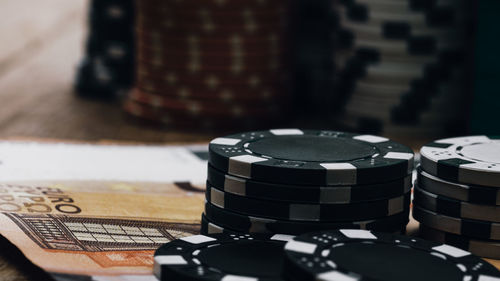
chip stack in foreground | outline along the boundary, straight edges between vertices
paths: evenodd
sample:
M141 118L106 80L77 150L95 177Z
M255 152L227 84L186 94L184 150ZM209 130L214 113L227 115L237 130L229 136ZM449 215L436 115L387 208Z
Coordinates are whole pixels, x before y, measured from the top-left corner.
M160 247L154 254L154 275L161 281L194 281L198 280L211 281L311 281L398 280L420 281L424 280L435 281L495 281L500 280L500 272L494 267L483 260L465 251L445 244L427 241L418 238L356 229L342 229L306 234L296 237L280 234L215 234L190 236L175 240Z
M281 281L284 253L284 245L294 236L269 234L238 235L232 234L214 234L210 235L196 235L175 240L162 246L155 253L153 274L161 281L193 281L197 280L212 281L226 280L231 281Z
M274 130L248 132L217 138L211 141L209 147L209 158L205 213L203 219L202 233L226 232L299 234L312 231L343 228L360 228L391 232L400 232L405 229L408 219L411 183L411 173L413 166L413 151L409 148L386 138L370 135L358 135L341 132L292 129L272 129Z
M285 31L287 23L288 0L265 1L255 0L248 1L188 0L142 0L137 2L136 32L137 42L137 68L135 89L131 92L125 106L126 111L133 116L172 127L187 129L206 129L256 127L266 122L276 121L284 117L284 111L289 101L288 93L281 83L286 79L284 69Z
M410 281L431 280L481 281L486 280L500 280L500 272L490 264L466 251L444 244L406 236L375 232L364 230L342 229L343 230L311 233L296 237L285 245L285 254L283 272L285 279L291 281L377 280L406 280Z
M463 113L466 106L465 82L468 76L466 71L467 39L470 35L469 12L468 6L471 1L463 0L437 1L420 1L404 0L398 1L376 0L344 0L339 6L340 27L337 48L335 52L337 67L337 78L335 95L336 103L343 111L337 110L339 122L352 130L395 135L415 135L442 136L445 132L455 134L463 130L462 124L466 117Z
M421 233L423 237L453 245L462 248L482 257L500 259L500 140L490 138L486 136L471 136L438 140L422 147L421 152L421 165L418 171L418 178L415 186L413 215L421 224Z

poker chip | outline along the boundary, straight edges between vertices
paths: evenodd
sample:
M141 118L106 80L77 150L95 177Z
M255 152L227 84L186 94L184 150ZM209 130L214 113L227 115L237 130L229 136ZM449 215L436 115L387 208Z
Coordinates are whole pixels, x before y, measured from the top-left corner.
M253 72L248 73L216 72L207 73L201 72L192 72L185 68L181 69L162 70L161 67L159 69L163 75L154 72L156 66L148 71L144 71L144 68L139 68L138 80L137 84L145 84L150 83L154 86L158 87L157 91L162 91L161 87L172 86L182 86L186 87L203 86L207 90L224 90L225 87L245 87L243 94L248 93L249 89L257 97L262 90L279 85L283 77L278 74L265 77Z
M438 195L446 196L446 197L475 204L492 205L500 206L500 189L496 188L476 185L461 184L444 180L430 174L419 168L417 175L418 175L418 184L421 188Z
M258 216L284 220L299 221L352 221L368 219L374 219L380 217L389 216L407 211L410 201L410 193L390 199L346 204L306 204L254 199L247 197L226 193L207 184L206 196L208 201L212 204L220 208L252 216Z
M226 174L208 165L208 183L215 188L231 194L253 198L270 200L300 202L320 204L344 204L385 199L397 197L409 192L412 186L411 175L393 181L376 184L345 186L308 186L277 184L251 180L244 178Z
M283 233L293 235L303 234L309 232L331 229L351 228L354 229L365 229L388 232L393 232L400 231L405 228L408 222L408 211L386 217L369 220L345 222L320 222L294 221L264 218L255 216L249 216L238 213L225 210L205 201L205 209L204 213L207 219L225 229L230 227L236 231L242 233Z
M154 253L154 274L160 281L173 280L247 280L270 281L281 281L281 270L284 256L283 247L293 236L278 234L243 234L239 235L233 234L213 234L211 235L198 235L181 238L163 245Z
M361 23L370 26L384 26L391 25L395 26L394 29L398 28L399 33L417 27L427 27L425 28L433 27L437 28L444 27L451 27L457 23L463 21L463 15L460 15L460 10L451 7L447 9L443 8L438 11L436 10L425 13L419 12L401 12L391 13L387 11L378 11L374 7L369 7L370 14L366 16L356 16L351 13L352 9L346 9L340 8L340 14L345 15L344 22L349 22L349 21ZM434 19L440 14L448 13L448 17L444 17L438 21Z
M476 280L495 280L500 278L500 271L478 257L468 252L455 247L440 243L432 242L417 238L391 234L379 233L363 230L342 229L342 230L309 233L296 237L285 245L285 256L283 270L285 278L289 280L313 281L320 280ZM426 269L424 270L415 270L415 266Z
M198 102L206 100L214 102L217 101L226 104L231 104L233 101L243 103L254 104L258 104L261 102L274 102L279 103L280 92L279 89L272 88L253 90L248 89L244 92L234 92L242 85L235 85L218 88L208 88L201 85L168 85L164 84L158 86L150 82L145 82L142 84L137 84L136 88L144 93L148 93L157 96L163 96L175 98L182 101L187 100L198 101Z
M158 10L148 9L150 7L144 7L146 10L137 15L137 22L150 23L154 20L157 21L163 21L170 20L170 23L175 26L179 24L187 24L202 25L210 23L215 25L220 24L232 24L237 25L260 24L267 25L281 23L286 12L285 10L281 8L264 11L256 11L253 9L242 9L231 11L224 10L203 8L196 9L186 9L184 10L158 5L162 8Z
M481 240L458 235L441 231L434 229L421 225L419 231L419 233L422 238L443 243L460 248L482 257L496 259L500 259L500 241L490 240Z
M436 55L444 51L451 49L455 49L460 46L456 42L450 41L438 41L433 37L414 37L403 40L393 40L396 42L387 42L384 40L373 40L361 38L357 38L345 41L346 39L339 38L340 43L348 45L349 48L358 50L361 49L374 49L382 55L388 57L404 58L408 60L411 60L411 56L423 56ZM347 31L348 35L353 32ZM406 58L409 54L410 58ZM389 59L385 61L390 61Z
M218 225L215 223L211 221L203 214L202 213L201 222L200 234L207 235L215 234L220 233L239 234L242 233L234 230L232 230L228 229Z
M452 41L449 39L463 39L459 35L464 35L456 31L452 31L447 28L436 28L432 29L428 28L419 17L419 24L424 26L411 25L411 23L403 22L396 20L392 20L380 19L384 22L374 23L360 23L348 20L343 21L343 27L353 31L356 35L365 39L371 38L375 40L386 39L390 40L393 39L407 39L420 36L435 36L435 39L439 41ZM387 14L383 14L384 17Z
M398 13L406 15L420 13L431 14L444 9L449 10L457 6L461 2L456 0L450 1L379 1L374 1L358 0L346 6L350 13L350 17L358 20L362 20L370 16L369 13L373 11L378 12L385 12L393 15Z
M219 225L211 221L203 214L202 213L201 223L200 234L207 235L222 233L236 234L247 233L247 232L238 231L229 229ZM405 233L406 229L404 228L402 229L398 229L393 232L389 233L401 234Z
M422 147L420 151L421 155L421 166L424 171L439 178L459 183L480 185L500 188L500 155L497 154L500 149L500 143L497 139L486 136L468 136L438 140Z
M185 50L169 52L170 51L166 48L160 52L155 50L143 50L139 51L137 56L144 66L154 67L156 70L173 71L177 70L178 72L193 73L202 72L208 70L217 71L229 74L236 72L231 69L237 65L242 68L241 73L252 72L256 73L276 71L280 70L280 63L279 58L261 61L276 52L272 50L265 50L253 53L249 53L244 51L231 53L213 53L199 52L191 53Z
M248 132L217 138L211 141L209 145L209 163L215 168L231 175L255 180L279 183L330 185L368 184L393 180L404 177L410 173L413 168L413 151L409 148L386 138L370 135L359 135L333 131L320 131L292 129L274 129L276 130Z
M174 0L165 1L157 0L148 0L147 5L144 3L139 3L139 5L144 5L145 8L152 7L160 7L164 4L175 9L190 7L207 8L213 8L219 11L223 11L230 10L228 11L240 10L242 6L255 9L258 11L266 11L266 10L279 8L283 6L283 1L257 0L251 1L235 0L231 1L211 0L200 2L197 0L184 0L180 1Z
M500 240L500 223L491 222L454 217L448 216L427 210L417 205L414 205L412 211L413 217L422 224L435 229L446 232L481 239Z
M452 217L463 218L500 223L500 206L474 204L457 200L443 196L434 194L423 189L416 185L414 189L414 204L431 211Z
M280 110L279 108L270 106L266 107L255 105L253 108L248 105L233 103L230 105L224 105L216 102L212 103L185 99L181 100L158 95L151 94L135 89L133 93L130 94L130 99L136 102L147 105L170 111L187 112L191 112L198 115L209 115L213 116L218 115L227 116L229 111L236 116L255 115L264 114L268 113L272 114Z

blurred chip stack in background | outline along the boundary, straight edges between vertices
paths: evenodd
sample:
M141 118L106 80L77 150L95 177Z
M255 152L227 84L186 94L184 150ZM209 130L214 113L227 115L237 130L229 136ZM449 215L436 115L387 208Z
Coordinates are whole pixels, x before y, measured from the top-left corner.
M94 0L90 2L88 24L88 34L86 46L86 53L79 66L75 84L76 92L81 96L95 98L111 99L126 92L132 86L134 69L134 34L133 30L134 18L134 0Z
M475 5L465 0L416 1L412 0L320 0L316 1L282 0L225 1L221 0L150 0L130 1L105 0L92 3L87 57L82 61L77 82L78 93L87 96L115 96L118 91L133 86L126 96L123 106L128 116L143 123L161 125L174 129L226 132L298 125L313 128L330 128L389 136L395 138L416 136L425 140L465 133L471 110L473 86L473 17Z
M332 94L334 91L334 83L335 65L334 60L335 32L338 26L338 18L336 10L336 0L318 0L312 1L292 0L292 23L290 29L291 44L289 47L292 52L291 63L292 79L291 84L293 91L295 113L303 118L310 119L319 120L323 119L331 113Z
M262 1L170 0L166 1L152 0L137 1L136 12L137 57L135 86L125 104L125 109L130 115L171 127L186 129L226 129L246 127L264 127L284 117L284 112L289 102L288 91L283 83L286 78L284 61L286 31L289 5L286 0L274 1Z
M468 106L466 102L468 77L466 67L468 53L466 44L470 29L468 1L460 0L439 1L343 0L338 9L340 25L335 53L337 67L335 101L337 120L348 129L387 135L437 136L455 134L464 130L464 122L468 115Z

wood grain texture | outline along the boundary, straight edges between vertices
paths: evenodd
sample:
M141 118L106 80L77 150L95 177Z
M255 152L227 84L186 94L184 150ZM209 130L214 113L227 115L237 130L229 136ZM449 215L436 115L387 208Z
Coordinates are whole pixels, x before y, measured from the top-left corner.
M190 142L207 141L214 136L197 133L184 133L141 126L133 123L125 117L119 104L106 102L93 101L77 98L73 92L73 80L78 63L82 56L84 40L86 35L86 1L78 0L73 1L59 0L29 1L4 0L0 2L0 37L4 43L0 44L0 102L2 106L0 112L0 137L29 137L95 141L104 139L161 143L166 142Z

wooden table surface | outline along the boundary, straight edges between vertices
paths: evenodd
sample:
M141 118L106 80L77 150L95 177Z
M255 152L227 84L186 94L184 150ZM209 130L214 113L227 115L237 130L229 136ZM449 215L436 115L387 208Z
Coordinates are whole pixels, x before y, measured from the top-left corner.
M29 1L29 6L26 1L4 0L0 2L0 37L3 41L0 45L0 104L3 105L0 111L0 138L37 138L64 139L83 141L112 140L144 142L196 142L208 140L213 136L193 133L185 133L142 127L132 124L125 118L119 105L107 102L99 102L80 99L73 94L72 85L76 69L83 52L86 29L87 1L79 0L68 1L60 0Z

